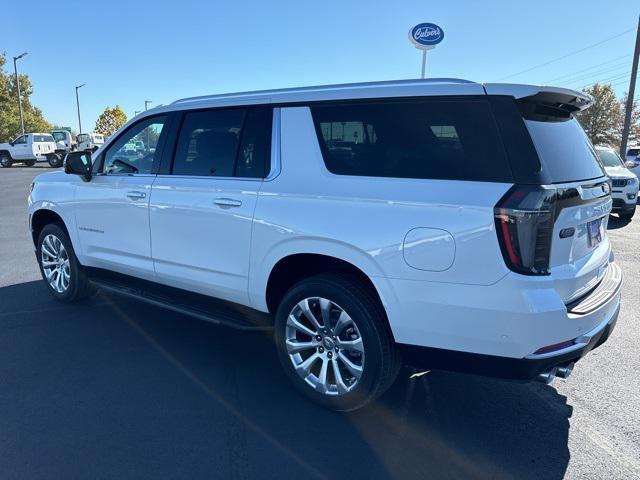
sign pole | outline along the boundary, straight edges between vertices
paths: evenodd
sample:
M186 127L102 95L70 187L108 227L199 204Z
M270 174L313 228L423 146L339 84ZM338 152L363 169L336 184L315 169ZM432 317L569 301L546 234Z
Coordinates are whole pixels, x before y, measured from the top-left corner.
M430 23L421 23L409 30L409 40L418 49L422 50L421 79L425 79L426 73L426 62L427 50L432 49L444 39L444 31L437 25Z

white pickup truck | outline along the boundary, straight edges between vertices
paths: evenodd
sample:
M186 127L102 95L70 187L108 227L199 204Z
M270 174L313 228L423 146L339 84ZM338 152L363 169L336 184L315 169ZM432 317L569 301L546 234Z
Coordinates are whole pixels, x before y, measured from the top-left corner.
M21 135L11 142L0 144L0 166L4 168L10 167L15 163L23 163L28 166L32 166L39 161L48 161L49 156L55 154L56 145L53 136L48 133L29 133Z

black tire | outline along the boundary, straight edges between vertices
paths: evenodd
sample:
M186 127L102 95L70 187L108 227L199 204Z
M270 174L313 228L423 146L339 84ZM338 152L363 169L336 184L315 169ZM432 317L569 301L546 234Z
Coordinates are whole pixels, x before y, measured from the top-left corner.
M29 160L24 162L27 167L33 167L36 163L36 161L34 160Z
M7 154L1 154L0 157L0 167L5 168L9 168L11 167L13 163L11 157Z
M356 277L346 274L321 274L304 280L296 284L285 294L277 310L275 321L275 342L279 358L286 374L301 393L323 407L337 411L350 411L360 408L380 395L395 381L400 365L393 338L383 307L375 294ZM351 318L359 331L364 349L364 363L361 376L350 391L337 395L329 395L318 391L299 376L287 351L286 340L287 319L294 308L301 300L313 297L320 297L329 300L343 309ZM315 347L310 352L316 352Z
M62 166L63 160L62 162L62 157L58 154L50 154L47 158L49 165L53 168L58 168Z
M619 213L620 220L621 219L626 221L630 221L633 218L635 214L636 209L635 207L631 210Z
M58 223L53 223L45 226L39 234L36 252L38 262L43 279L50 293L57 299L64 302L73 302L87 297L93 294L94 290L76 256L69 238L65 230ZM70 278L68 287L65 291L61 292L56 291L50 284L43 269L42 254L43 242L48 235L53 235L59 239L66 250L69 261Z

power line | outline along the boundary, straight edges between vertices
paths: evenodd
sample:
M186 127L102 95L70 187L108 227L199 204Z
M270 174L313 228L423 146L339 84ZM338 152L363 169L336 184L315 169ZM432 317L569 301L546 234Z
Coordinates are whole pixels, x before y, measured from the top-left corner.
M514 77L519 75L553 63L576 54L581 53L587 50L595 47L620 37L630 32L635 31L635 28L630 28L611 37L605 39L601 41L571 52L543 63L534 66L526 69L504 77L498 79L495 81L500 81Z
M595 84L596 83L604 84L609 83L616 80L629 78L628 77L631 72L630 69L629 71L610 77L597 80L596 81L581 87L579 88L585 88ZM623 80L623 82L625 81L627 80Z
M587 79L587 80L596 76L609 73L624 68L628 68L628 62L626 61L621 63L614 65L604 69L598 70L585 74L567 78L561 82L555 82L558 83L563 83L565 84L578 82Z
M550 80L545 81L545 83L548 83L564 79L567 77L571 77L577 74L600 67L613 62L620 60L620 59L629 57L631 55L622 55L622 56L614 58L604 62L599 63L583 69L556 77Z

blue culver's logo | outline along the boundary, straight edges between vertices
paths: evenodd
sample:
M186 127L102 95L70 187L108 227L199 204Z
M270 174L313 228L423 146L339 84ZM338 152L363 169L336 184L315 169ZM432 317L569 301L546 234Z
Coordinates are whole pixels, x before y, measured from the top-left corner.
M444 37L444 32L439 26L431 23L421 23L412 28L410 32L410 39L417 46L434 46L440 43Z

